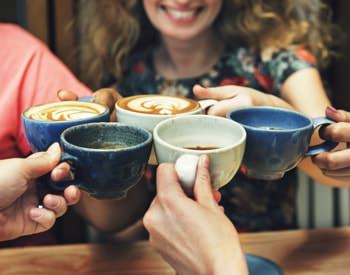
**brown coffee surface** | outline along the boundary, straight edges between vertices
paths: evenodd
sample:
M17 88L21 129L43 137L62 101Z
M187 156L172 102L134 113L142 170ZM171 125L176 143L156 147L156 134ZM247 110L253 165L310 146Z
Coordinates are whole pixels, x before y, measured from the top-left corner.
M128 97L118 100L117 105L122 108L126 110L141 113L150 114L169 115L173 115L190 112L195 110L200 107L198 102L194 100L190 99L172 96L154 95L139 95L135 96Z
M184 149L197 150L202 150L200 151L209 150L213 150L221 148L217 146L187 146L185 147L184 148Z
M81 119L90 117L98 115L102 113L106 110L103 106L92 103L77 103L79 102L73 103L58 102L56 103L51 103L32 107L24 113L29 118L34 120L49 121L67 121Z
M110 142L97 142L93 143L88 143L90 144L86 145L86 148L97 149L123 149L129 147L129 145L125 144L116 143Z

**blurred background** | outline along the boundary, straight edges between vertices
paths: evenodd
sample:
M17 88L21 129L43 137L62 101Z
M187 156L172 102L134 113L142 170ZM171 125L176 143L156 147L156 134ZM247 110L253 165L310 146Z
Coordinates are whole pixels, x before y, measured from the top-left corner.
M72 21L76 13L79 0L0 0L0 21L17 23L46 43L55 54L79 77L79 73L83 68L79 68L79 61L76 57L73 50L79 43L79 24L72 25ZM298 224L300 228L330 227L346 225L350 225L350 191L316 185L306 176L300 172L298 186ZM343 47L339 50L339 57L333 60L327 70L323 71L323 77L331 99L335 107L350 110L350 79L347 66L350 62L349 44L350 26L350 0L329 0L328 3L333 11L333 20L339 26L346 37ZM71 210L65 218L60 220L57 229L62 237L62 242L81 242L91 238L92 230L86 228L84 222L77 217Z

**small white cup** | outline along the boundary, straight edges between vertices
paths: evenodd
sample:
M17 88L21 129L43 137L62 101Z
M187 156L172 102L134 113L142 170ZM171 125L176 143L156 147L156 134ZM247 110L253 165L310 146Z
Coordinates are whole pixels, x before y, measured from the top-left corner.
M197 115L195 116L182 116L170 118L159 123L155 128L153 132L153 139L157 159L159 163L167 162L176 163L179 157L185 154L196 155L207 154L210 158L210 170L213 189L217 190L228 182L233 178L240 166L243 156L245 148L246 133L243 127L239 124L231 120L220 117L204 115ZM201 149L211 147L211 149L206 150L188 149L188 147L201 147ZM183 188L187 191L194 186L187 183ZM196 165L191 166L196 168Z

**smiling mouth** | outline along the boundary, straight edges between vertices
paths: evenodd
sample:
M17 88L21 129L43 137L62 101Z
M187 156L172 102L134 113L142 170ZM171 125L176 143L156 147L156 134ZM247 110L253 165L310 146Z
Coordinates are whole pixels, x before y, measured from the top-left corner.
M187 9L178 9L170 7L164 6L166 5L161 5L160 8L160 10L164 12L170 17L173 19L180 21L188 21L193 19L196 17L205 9L204 6L199 6L195 8Z

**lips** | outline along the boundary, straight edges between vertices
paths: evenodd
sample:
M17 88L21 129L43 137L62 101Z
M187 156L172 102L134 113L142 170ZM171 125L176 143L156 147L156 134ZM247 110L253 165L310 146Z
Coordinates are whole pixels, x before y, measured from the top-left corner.
M165 13L169 19L170 18L173 21L180 23L187 23L191 22L196 19L199 14L204 10L204 7L202 6L187 8L183 8L171 7L163 5L160 6L161 11Z

